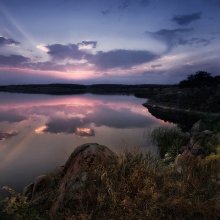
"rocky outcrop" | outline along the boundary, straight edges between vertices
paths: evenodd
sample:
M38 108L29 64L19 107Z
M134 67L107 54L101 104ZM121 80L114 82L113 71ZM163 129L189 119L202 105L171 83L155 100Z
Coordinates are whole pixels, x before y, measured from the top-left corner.
M174 163L178 171L181 172L181 162L190 158L196 158L198 159L203 158L211 154L216 154L220 145L220 133L216 133L212 131L208 130L205 130L206 126L202 121L198 121L192 126L190 134L190 139L187 145L180 148L179 154L177 156Z
M72 216L76 206L80 204L80 199L79 190L82 190L85 185L85 181L89 178L90 171L99 166L103 166L111 164L115 162L117 156L110 150L105 146L94 143L88 143L90 144L85 144L78 147L75 150L71 155L65 165L52 173L38 177L35 181L24 189L24 194L28 199L32 205L35 205L43 210L48 210L52 219L68 219L69 216Z

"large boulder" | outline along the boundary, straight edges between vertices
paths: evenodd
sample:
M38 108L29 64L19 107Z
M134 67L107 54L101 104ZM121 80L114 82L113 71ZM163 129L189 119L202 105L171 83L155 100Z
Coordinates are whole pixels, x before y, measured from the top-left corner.
M110 165L116 161L117 156L109 149L105 146L94 143L89 143L77 147L70 156L65 165L56 170L49 174L40 176L35 179L36 180L25 188L23 193L31 204L36 207L40 210L45 211L49 211L52 219L67 219L71 218L74 214L74 210L76 210L76 207L80 205L81 199L79 191L85 191L85 183L89 177L91 172L100 166L105 166Z
M67 220L69 216L73 216L74 212L76 206L80 204L81 198L79 191L83 190L85 186L85 182L89 176L90 171L101 165L109 165L115 162L116 158L115 154L105 146L94 143L88 143L90 144L85 144L78 147L74 151L69 158L64 167L62 180L60 182L56 200L53 204L50 211L51 217L53 219L61 219L61 217Z

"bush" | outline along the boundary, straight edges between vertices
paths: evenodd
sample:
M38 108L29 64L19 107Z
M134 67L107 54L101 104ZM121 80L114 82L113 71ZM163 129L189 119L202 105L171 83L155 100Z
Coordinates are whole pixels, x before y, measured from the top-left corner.
M165 154L168 153L171 155L172 159L174 159L179 152L180 148L188 143L189 139L190 138L179 129L175 127L158 127L152 131L150 135L152 142L158 146L160 156L162 157L160 158L164 158Z

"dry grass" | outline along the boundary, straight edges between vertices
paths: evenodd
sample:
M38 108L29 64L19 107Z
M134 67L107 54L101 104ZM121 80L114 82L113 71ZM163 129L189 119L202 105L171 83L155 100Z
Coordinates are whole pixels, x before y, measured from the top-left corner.
M149 155L127 153L120 155L116 164L110 167L100 167L95 170L91 171L84 188L78 191L78 200L73 201L77 204L72 211L74 219L151 219L218 219L220 211L218 177L220 157L207 158L203 160L196 160L188 157L183 164L183 172L179 173L173 168L163 167Z
M71 210L66 209L63 214L69 216L68 220L81 219L153 219L173 219L183 220L190 219L206 219L215 220L219 219L220 207L219 175L220 161L220 155L211 155L203 159L198 159L191 157L184 158L182 162L182 173L176 171L175 167L165 166L149 154L135 153L126 152L118 156L117 162L109 166L100 166L88 172L87 178L82 186L74 192L74 196L71 201L67 201ZM16 203L12 213L14 217L19 215L19 219L31 219L26 216L32 216L32 219L46 219L39 216L35 211L32 213L29 205L19 200L21 204ZM11 210L10 203L13 200L8 200L8 204L4 208ZM12 220L17 218L8 218Z
M187 144L189 140L189 136L188 136L179 129L175 127L171 127L161 126L152 130L149 137L154 144L158 146L160 156L163 158L167 152L168 153L173 157L173 159L177 156L179 151L181 147Z

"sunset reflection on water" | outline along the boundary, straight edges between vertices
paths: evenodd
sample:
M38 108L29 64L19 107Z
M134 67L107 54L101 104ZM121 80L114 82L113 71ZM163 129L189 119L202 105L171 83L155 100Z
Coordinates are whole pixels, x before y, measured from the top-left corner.
M0 188L4 185L9 185L19 190L26 184L32 181L36 176L50 171L56 167L63 165L76 146L88 142L95 142L106 145L115 151L120 151L126 148L138 147L142 150L150 151L155 153L156 149L149 144L147 140L147 134L149 129L164 123L164 122L153 117L142 104L147 100L136 98L132 96L106 95L95 95L87 94L83 95L67 96L33 95L0 93Z

